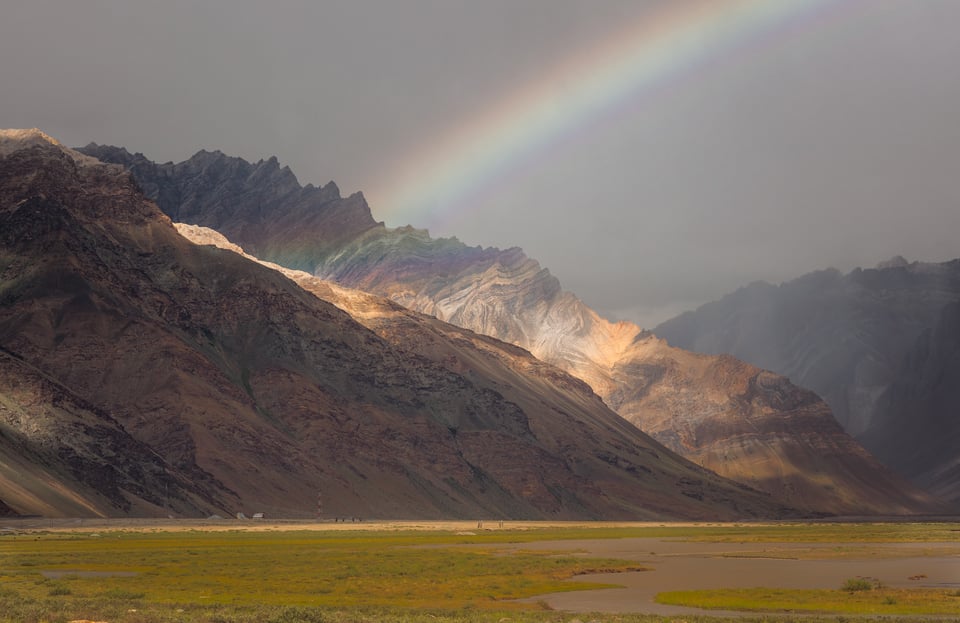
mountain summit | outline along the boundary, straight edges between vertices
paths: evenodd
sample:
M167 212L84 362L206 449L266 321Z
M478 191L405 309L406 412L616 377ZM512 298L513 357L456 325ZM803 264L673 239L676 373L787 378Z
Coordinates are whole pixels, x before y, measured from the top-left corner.
M502 250L467 246L454 239L433 239L424 231L408 227L391 229L373 221L363 197L316 199L308 206L303 201L307 189L288 188L281 194L253 178L250 171L262 167L224 156L212 159L202 152L184 163L158 165L118 147L88 146L84 152L128 167L165 212L196 224L211 226L262 259L384 297L447 322L521 346L540 358L584 380L618 413L668 447L710 469L772 494L782 503L816 513L902 513L940 509L936 503L882 467L835 423L829 409L816 395L797 388L786 379L727 357L696 355L672 347L631 323L609 323L561 287L557 279L518 249Z

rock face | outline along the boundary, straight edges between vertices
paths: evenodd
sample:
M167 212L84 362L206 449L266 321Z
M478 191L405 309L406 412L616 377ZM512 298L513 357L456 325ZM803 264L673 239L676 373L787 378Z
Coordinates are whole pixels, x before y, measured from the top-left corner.
M922 333L906 356L893 381L877 402L876 413L863 440L885 464L909 477L945 499L960 503L960 390L960 303L953 303L944 308L936 325Z
M585 384L516 348L406 311L392 303L338 290L334 297L355 302L354 313L376 332L272 269L229 251L186 241L122 168L94 163L37 132L0 133L0 418L0 454L18 475L0 470L0 498L12 512L50 514L206 514L262 511L275 516L314 516L320 490L328 515L374 517L659 518L727 518L782 515L786 510L767 496L723 480L669 452L612 413Z
M369 227L332 231L313 230L310 224L325 221L323 204L315 204L316 214L285 243L283 233L273 229L259 234L242 226L248 207L238 207L221 232L245 231L244 248L265 260L309 271L318 277L389 298L409 308L468 329L516 344L587 382L617 412L667 446L709 468L764 489L786 504L816 513L894 513L935 510L942 507L884 469L836 426L828 408L816 396L792 386L784 379L727 358L698 356L670 347L630 323L608 323L561 287L556 279L517 248L505 250L465 246L455 239L432 239L425 231L407 228L390 229L367 220ZM190 204L193 223L204 224L225 210L216 189L246 184L249 177L234 179L227 168L198 164L204 153L178 165L168 164L152 169L123 149L88 146L87 152L132 168L143 188L173 189L154 193L167 214L184 215L176 201ZM281 223L302 209L281 200L260 208ZM199 168L222 172L202 187L196 183ZM356 207L358 223L370 211L365 204ZM165 204L167 195L178 199Z

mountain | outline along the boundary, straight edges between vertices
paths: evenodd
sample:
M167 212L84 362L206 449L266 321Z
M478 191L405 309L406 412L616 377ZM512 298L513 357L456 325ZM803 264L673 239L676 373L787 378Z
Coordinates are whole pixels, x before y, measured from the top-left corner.
M938 263L909 262L898 256L871 269L857 269L845 275L833 270L815 272L777 286L758 282L664 323L653 331L673 344L702 352L725 352L778 372L824 396L842 425L888 466L934 492L957 501L960 476L952 466L960 459L959 444L951 443L960 420L956 417L958 401L951 388L960 386L960 371L951 359L955 309L960 297L960 260Z
M304 196L314 191L288 183L291 174L273 159L252 164L217 153L202 152L183 163L154 164L121 148L90 145L83 152L129 167L142 186L167 214L219 230L252 254L270 262L307 271L320 278L381 296L421 313L517 345L584 380L618 413L671 449L708 468L775 495L781 503L815 513L897 513L927 511L941 507L878 464L836 425L827 407L816 396L795 387L782 378L728 358L697 356L671 347L631 323L609 323L561 287L557 279L518 249L471 248L454 239L433 239L425 231L407 227L392 229L374 221L361 195L315 197L312 207L305 207ZM350 227L334 230L328 209ZM250 220L287 224L258 228L250 227ZM344 216L350 205L355 217ZM290 225L302 217L300 227Z
M896 258L873 269L857 269L845 275L833 269L815 272L777 286L759 282L665 322L655 328L653 332L677 347L708 353L726 353L783 375L823 396L846 431L856 436L870 427L878 399L897 377L904 358L922 332L933 327L945 305L960 300L960 260L936 264L913 262Z
M363 233L383 226L374 220L363 196L359 193L343 199L333 181L322 187L302 186L288 167L281 167L275 157L255 163L224 155L221 151L200 151L184 163L155 164L140 154L131 154L122 148L91 144L77 150L107 163L121 164L131 171L146 196L157 203L173 221L193 224L214 229L255 256L296 269L309 270L331 252L337 250ZM282 214L273 209L277 203L285 206Z
M893 381L877 402L876 413L863 439L884 463L914 480L945 499L960 502L960 379L960 302L945 306L935 327L923 331L905 358Z
M551 438L568 453L587 440L593 441L599 438L596 431L569 416L585 409L610 412L586 384L535 358L527 351L500 341L410 310L390 300L323 280L303 271L292 270L272 263L261 262L289 277L306 290L348 312L356 320L411 356L432 361L457 374L464 374L472 379L483 378L513 403L526 410L536 411L548 405L552 412L550 425L537 433ZM687 462L641 433L639 445L632 448L618 447L617 452L604 451L597 455L603 463L614 464L630 472L656 476L664 465L669 466L663 484L680 490L684 496L702 501L730 501L729 483L724 483L718 496L709 490L717 480L716 474L698 468L695 474L677 472L679 467L690 466ZM176 227L184 236L198 244L209 244L252 257L217 232L203 227L177 223ZM501 447L500 441L484 450L498 457L495 464L514 469L517 457L512 446ZM630 437L637 436L637 429L615 416L609 423ZM581 482L578 486L594 489L601 473L590 468L590 481ZM602 487L604 496L612 495L611 484ZM660 468L650 464L650 458L660 463ZM778 507L777 513L791 512ZM550 399L559 394L564 400ZM587 464L578 459L586 469Z
M618 417L583 383L516 348L361 295L337 290L336 300L355 299L357 318L389 317L376 332L277 271L230 251L187 241L121 167L106 165L63 147L38 131L0 132L0 313L2 452L18 474L15 480L0 470L0 500L11 513L145 515L263 512L276 516L314 516L320 493L327 515L372 517L657 518L723 518L780 516L790 511L762 494L724 480L676 456Z

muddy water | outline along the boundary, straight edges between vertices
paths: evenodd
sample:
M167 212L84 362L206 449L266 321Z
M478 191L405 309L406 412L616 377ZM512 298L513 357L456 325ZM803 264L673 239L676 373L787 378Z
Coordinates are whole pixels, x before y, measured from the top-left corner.
M960 543L862 544L754 543L747 544L679 542L652 538L627 538L629 539L547 542L523 545L526 550L568 551L579 550L588 557L611 557L634 561L651 570L640 572L578 576L575 580L617 584L624 588L569 592L538 596L525 601L544 601L554 609L587 612L671 614L705 613L703 610L658 604L653 600L657 593L675 590L764 587L777 588L839 588L846 579L859 576L874 578L891 587L931 587L960 589ZM833 552L838 547L853 548L854 553L838 559Z

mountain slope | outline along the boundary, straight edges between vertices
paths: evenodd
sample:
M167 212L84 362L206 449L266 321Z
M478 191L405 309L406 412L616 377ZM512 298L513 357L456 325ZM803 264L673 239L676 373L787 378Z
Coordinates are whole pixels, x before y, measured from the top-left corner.
M387 340L276 271L227 251L188 242L121 168L102 165L62 147L38 132L4 133L0 143L0 348L99 413L107 413L152 456L158 456L229 512L263 511L282 516L313 516L319 490L329 515L379 517L727 518L780 515L784 509L764 496L722 480L666 451L611 412L584 384L508 345L438 327L414 330L426 322L413 317L399 338ZM37 427L54 445L61 425L55 396L21 404L16 431ZM187 513L157 489L150 490L162 512ZM93 442L82 451L91 461L105 445ZM84 512L51 499L61 514ZM473 363L464 367L447 360L448 354ZM106 511L115 514L150 512L132 508Z
M780 379L761 378L762 391L755 390L762 371L750 367L739 369L736 382L725 383L728 360L707 357L691 368L690 354L661 344L633 324L606 322L571 294L563 291L558 281L518 249L499 250L465 246L455 239L431 239L426 232L410 228L388 229L379 224L349 231L314 230L311 224L322 220L327 204L317 203L311 209L319 214L294 231L266 230L260 235L244 226L252 202L267 201L266 192L286 176L277 168L276 182L252 182L248 174L232 177L227 156L219 166L212 166L203 152L185 163L145 166L142 158L117 148L90 146L88 152L132 168L143 188L152 189L167 214L184 214L177 202L189 203L193 222L203 224L224 213L224 203L217 188L243 187L242 204L226 219L222 231L243 231L247 241L242 246L263 259L315 273L319 277L379 295L448 322L519 345L541 359L564 369L585 381L619 413L669 447L722 474L740 478L777 496L785 504L798 506L810 512L857 513L892 513L933 510L940 507L880 466L837 427L823 402ZM286 224L302 208L281 198L258 206L261 211ZM675 429L696 422L701 435L680 437ZM355 223L369 217L369 208L357 205ZM654 405L654 396L673 396ZM304 239L317 241L305 249ZM703 375L702 368L719 372Z
M871 427L863 436L864 443L874 448L877 456L885 463L946 499L960 502L960 397L960 302L945 307L937 324L921 334L906 357L894 380L878 401Z
M531 356L529 352L494 339L407 309L389 300L322 280L308 273L265 263L291 278L306 290L348 312L355 319L410 356L428 360L499 393L527 413L549 408L551 417L536 430L537 437L551 439L567 462L573 462L589 479L576 485L593 490L600 489L605 497L630 496L621 483L603 482L603 471L612 464L644 479L646 505L665 504L656 499L671 490L678 491L686 498L713 504L743 504L736 499L752 495L741 487L733 495L727 482L719 481L715 474L699 469L690 472L688 462L657 444L618 417L602 423L611 425L630 440L630 446L624 446L622 439L591 457L600 460L593 466L579 454L580 447L608 437L598 422L573 416L578 413L593 411L610 412L586 384ZM243 253L242 249L213 230L186 224L175 224L179 232L198 244L209 244ZM484 447L483 451L496 459L491 462L509 473L516 470L517 457L512 444L502 445L498 442ZM449 425L458 439L464 435L458 422ZM524 490L530 490L532 483L524 476Z
M52 516L164 515L170 513L205 516L232 502L228 496L220 496L187 479L148 447L132 438L113 418L22 361L4 352L0 352L0 507L12 513Z
M794 386L784 377L760 369L728 356L709 356L675 349L656 337L646 335L614 366L614 377L625 390L610 397L610 405L624 417L642 426L651 436L695 462L803 508L836 513L908 513L918 508L941 509L884 467L839 427L827 406L815 393Z

